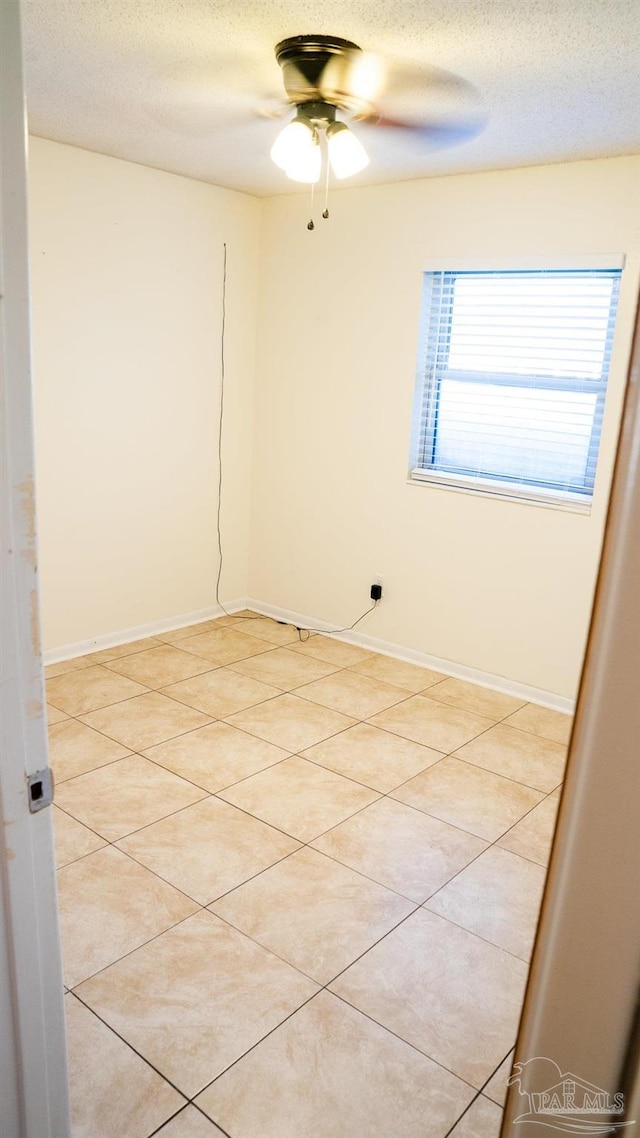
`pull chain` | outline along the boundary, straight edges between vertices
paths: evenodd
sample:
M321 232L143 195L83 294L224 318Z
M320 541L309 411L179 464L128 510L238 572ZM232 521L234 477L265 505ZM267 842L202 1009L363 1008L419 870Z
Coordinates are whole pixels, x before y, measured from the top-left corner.
M329 157L327 152L326 157L326 166L325 189L325 196L324 209L322 215L324 219L329 219L328 200L329 178L330 168Z
M328 195L329 187L330 165L327 146L325 153L326 171L325 176L324 199L324 208L322 214L323 219L328 219L330 215L328 208ZM310 218L307 224L307 229L311 231L315 230L315 224L313 218L314 205L315 183L311 182ZM316 144L320 145L320 139L318 139Z

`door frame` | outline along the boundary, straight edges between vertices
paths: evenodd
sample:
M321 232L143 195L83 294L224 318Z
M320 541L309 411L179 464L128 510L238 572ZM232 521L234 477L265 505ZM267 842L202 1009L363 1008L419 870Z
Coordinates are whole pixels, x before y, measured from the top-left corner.
M3 1134L11 1138L69 1138L69 1117L62 975L51 807L31 813L27 778L48 768L46 722L36 550L27 227L26 134L19 0L0 2L0 379L0 446L2 454L1 671L2 756L0 763L0 815L3 839L0 844L0 1084Z

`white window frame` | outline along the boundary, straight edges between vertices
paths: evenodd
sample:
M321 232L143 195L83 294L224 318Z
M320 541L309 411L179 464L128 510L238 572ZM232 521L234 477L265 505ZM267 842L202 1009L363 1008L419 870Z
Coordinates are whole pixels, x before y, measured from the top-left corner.
M429 357L427 296L431 283L428 275L438 272L458 273L469 272L521 272L540 271L557 272L610 270L619 272L624 268L625 258L623 253L566 257L531 257L520 259L499 259L486 258L475 260L438 259L423 262L423 295L421 305L421 331L412 420L410 463L408 482L412 485L435 485L445 489L590 514L593 495L585 492L559 491L555 488L463 473L428 468L423 460L428 438L435 440L435 423L425 441L425 426L433 412L434 394L429 375ZM488 377L493 384L521 385L523 377L490 373L473 375L466 372L459 377L469 382L486 382ZM599 383L593 383L598 395L598 403L594 418L601 426L608 383L608 376ZM556 390L578 389L582 381L552 378L548 381L541 379L538 387L547 386ZM592 444L599 451L602 441L602 429ZM448 372L448 378L456 378L455 372Z

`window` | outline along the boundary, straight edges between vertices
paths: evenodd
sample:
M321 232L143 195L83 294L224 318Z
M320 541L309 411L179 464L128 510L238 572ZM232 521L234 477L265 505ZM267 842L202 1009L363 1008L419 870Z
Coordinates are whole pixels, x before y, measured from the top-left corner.
M411 478L539 501L590 505L594 484L618 294L620 268L584 270L438 271L424 273L423 325L415 411Z

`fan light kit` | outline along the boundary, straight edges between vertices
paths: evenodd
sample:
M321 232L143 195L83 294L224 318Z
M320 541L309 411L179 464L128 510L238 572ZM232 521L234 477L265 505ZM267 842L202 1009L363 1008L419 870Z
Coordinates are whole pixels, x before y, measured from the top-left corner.
M335 119L335 108L329 104L319 103L299 107L296 116L278 135L271 150L271 158L292 180L305 183L317 183L320 179L322 161L320 141L320 131L324 128L329 162L333 172L338 179L343 179L359 173L370 161L362 144L345 123Z
M294 116L278 135L271 149L271 159L293 181L311 185L312 207L314 188L320 180L325 159L325 207L322 217L328 218L327 199L330 170L340 180L353 176L368 166L369 159L362 142L337 113L356 121L381 127L399 129L437 145L445 144L461 135L477 133L483 123L476 116L466 124L446 114L425 121L421 104L417 116L410 111L409 118L381 112L379 102L384 86L384 69L378 56L361 50L357 44L339 37L323 35L303 35L284 39L275 46L275 57L282 70L287 105L295 110ZM416 67L411 77L418 80L420 105L426 85L432 95L469 96L472 89L464 80L433 68ZM311 218L307 228L314 229L314 223Z

